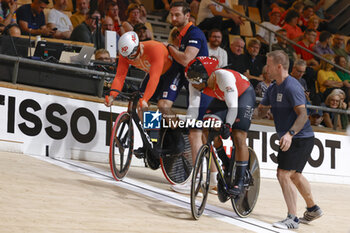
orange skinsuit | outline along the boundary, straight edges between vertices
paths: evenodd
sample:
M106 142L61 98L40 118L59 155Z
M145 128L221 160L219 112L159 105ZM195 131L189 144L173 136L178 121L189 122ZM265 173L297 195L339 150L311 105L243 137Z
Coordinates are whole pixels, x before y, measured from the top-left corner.
M142 99L139 100L141 104L143 99L147 102L151 98L155 91L159 82L160 76L166 72L170 68L172 64L172 60L166 47L160 42L155 41L151 40L151 41L140 42L140 46L143 45L143 50L142 55L134 60L130 60L120 56L119 57L117 72L112 84L111 89L122 90L129 67L131 65L144 71L149 73L149 80ZM119 93L115 92L111 92L111 95L115 98Z

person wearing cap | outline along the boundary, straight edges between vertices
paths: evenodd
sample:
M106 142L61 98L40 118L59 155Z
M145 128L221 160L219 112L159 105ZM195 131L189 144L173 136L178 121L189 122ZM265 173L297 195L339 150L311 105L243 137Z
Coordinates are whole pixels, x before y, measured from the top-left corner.
M140 41L144 41L151 40L151 36L150 38L147 32L147 28L143 23L139 23L134 26L134 30L137 34L139 38Z
M23 34L35 35L50 36L52 35L56 32L50 28L46 26L45 17L43 10L48 7L46 6L50 3L49 2L48 0L33 0L31 4L26 4L17 9L16 14L17 22Z
M277 24L280 22L281 15L281 12L279 8L273 8L271 12L269 12L269 22L266 21L261 24L274 32L282 28ZM265 44L265 47L270 44L270 40L271 42L271 44L275 44L278 42L275 36L275 34L261 27L259 27L259 29L256 34L256 38L261 41L264 46Z
M314 126L324 127L324 126L320 124L323 122L323 112L320 110L313 110L310 112L309 119L310 123L313 127Z
M254 90L247 77L233 70L217 68L219 61L215 58L202 56L196 58L188 64L185 70L185 75L189 83L189 104L187 112L187 116L192 119L196 119L198 115L198 110L200 102L201 92L214 98L209 105L203 118L203 120L213 119L222 122L220 131L222 138L227 139L231 136L235 147L236 172L234 184L230 187L228 192L233 196L241 195L244 189L243 184L244 175L248 165L249 154L246 142L247 137L247 133L249 129L256 99ZM228 174L229 160L225 152L221 139L219 137L214 140L214 145L221 160L222 160L226 178ZM227 199L220 197L219 191L219 200L226 201ZM204 129L204 134L208 135L208 129Z

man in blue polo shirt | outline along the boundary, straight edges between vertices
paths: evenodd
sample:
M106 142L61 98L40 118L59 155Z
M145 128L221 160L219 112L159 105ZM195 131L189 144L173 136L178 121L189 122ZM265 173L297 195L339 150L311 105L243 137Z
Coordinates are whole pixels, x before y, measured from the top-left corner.
M288 210L287 218L279 222L274 223L273 226L284 229L297 229L299 226L299 222L306 223L321 217L323 213L319 206L316 205L313 199L309 182L305 178L302 173L307 161L311 154L314 144L314 134L307 116L306 105L306 98L302 87L299 82L288 74L289 62L288 54L281 50L277 50L267 54L267 72L271 79L277 81L269 86L261 103L258 108L259 116L265 116L270 107L273 115L277 134L280 140L279 142L280 146L277 157L278 166L277 175ZM306 202L307 208L302 218L296 217L297 201L297 196L296 187Z
M16 14L17 22L20 27L22 34L37 35L49 36L53 35L55 31L50 28L46 26L45 19L45 17L43 11L47 6L50 2L47 0L33 0L31 4L28 4L24 5L17 9Z
M179 1L173 1L170 6L170 14L173 27L174 25L179 31L179 38L180 44L178 45L166 44L170 54L178 65L179 74L170 80L168 90L163 92L162 99L158 102L158 106L163 114L174 116L174 113L170 110L179 92L183 85L189 86L184 74L184 69L188 64L191 61L198 56L208 56L208 52L207 41L203 32L189 21L190 15L190 8L188 3ZM194 164L197 153L202 144L201 137L203 132L199 129L191 129L190 131L189 138L191 146L193 163ZM201 97L200 113L197 119L200 120L202 119L206 109L212 98L203 94ZM176 191L190 194L190 181L184 185L175 185L171 187ZM214 172L212 176L216 176ZM178 132L180 130L174 130Z

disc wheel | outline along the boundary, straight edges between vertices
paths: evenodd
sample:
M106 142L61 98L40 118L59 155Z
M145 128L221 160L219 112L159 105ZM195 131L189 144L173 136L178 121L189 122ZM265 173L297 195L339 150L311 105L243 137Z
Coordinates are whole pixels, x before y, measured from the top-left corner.
M210 160L210 147L207 145L202 145L198 153L194 167L192 176L191 193L191 211L193 218L197 220L201 216L204 211L208 195L209 188L210 182L210 168L209 164Z
M160 164L164 175L167 180L172 184L181 184L186 182L190 177L192 170L192 159L191 148L188 136L188 133L183 133L185 144L184 150L182 153L175 155L162 155L160 159ZM173 145L175 143L170 136L169 129L164 129L161 133L160 140L161 138L161 148L164 148L169 145Z
M111 134L110 145L109 161L112 174L114 178L118 181L122 180L126 175L129 169L132 157L133 147L133 130L132 121L130 116L128 112L124 112L118 115L116 120Z
M249 170L247 170L244 180L244 184L245 188L244 193L239 196L235 198L231 198L231 201L233 208L238 216L242 217L246 217L250 215L254 208L257 201L259 195L260 185L260 169L258 160L256 155L254 151L249 146Z

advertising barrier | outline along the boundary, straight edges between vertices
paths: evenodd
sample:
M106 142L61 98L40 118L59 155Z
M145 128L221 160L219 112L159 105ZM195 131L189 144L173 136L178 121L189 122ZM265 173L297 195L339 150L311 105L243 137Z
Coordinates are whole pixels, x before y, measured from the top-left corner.
M112 123L120 112L125 111L126 107L112 106L112 116L110 110L101 103L80 100L64 97L33 92L0 87L0 150L21 152L27 154L73 159L77 159L101 162L108 162L109 141ZM350 184L350 153L350 136L315 132L315 145L310 158L305 168L304 173L311 181ZM249 132L248 143L255 151L259 159L262 177L276 178L276 157L278 149L278 138L273 127L253 124ZM136 132L134 139L135 149L142 145L140 137ZM230 153L231 141L225 139L226 152ZM133 159L133 165L143 165L143 161L139 159Z

